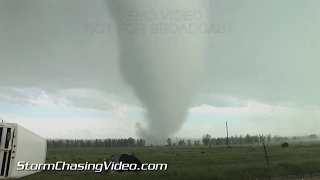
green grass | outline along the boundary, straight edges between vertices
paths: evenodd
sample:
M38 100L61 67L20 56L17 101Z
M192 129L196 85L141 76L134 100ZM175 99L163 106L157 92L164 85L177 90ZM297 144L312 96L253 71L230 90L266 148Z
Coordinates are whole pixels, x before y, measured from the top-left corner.
M135 173L106 174L100 173L95 173L92 171L45 171L22 179L25 180L40 180L44 179L51 180L56 179L69 180L73 179L77 180L92 179L103 180L101 179L116 180L136 179L159 180L167 179L170 180L196 180L219 179L267 179L271 177L294 175L299 175L320 172L320 145L314 145L310 146L300 147L297 145L292 145L288 148L284 149L277 146L267 146L267 151L271 168L268 168L264 152L262 145L251 147L247 146L243 147L239 146L230 148L220 147L211 148L205 147L153 147L131 148L80 148L48 149L47 162L52 163L59 161L65 161L71 163L102 162L102 159L108 157L113 154L124 153L130 153L134 151L136 156L144 163L168 163L168 171L145 171L140 173L138 178Z

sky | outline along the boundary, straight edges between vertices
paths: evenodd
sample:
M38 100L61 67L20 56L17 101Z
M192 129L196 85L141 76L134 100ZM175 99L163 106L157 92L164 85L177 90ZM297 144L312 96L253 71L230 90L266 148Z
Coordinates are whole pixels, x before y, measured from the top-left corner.
M103 1L97 0L88 1L39 0L20 1L16 0L1 0L0 8L0 115L5 121L18 123L40 135L47 138L119 138L138 137L135 127L137 123L145 123L147 109L135 93L135 88L126 83L121 73L118 38L112 26L108 32L108 27L114 23L110 12ZM320 4L317 0L304 1L292 0L275 1L249 0L238 1L234 0L222 1L212 0L207 4L211 25L229 27L223 31L214 31L207 34L208 43L207 48L208 54L204 62L204 70L183 123L171 137L201 138L203 134L208 133L215 137L225 136L225 122L228 121L229 135L266 134L289 136L298 135L320 134L320 51L320 13L317 9ZM183 46L183 51L190 54L199 47L191 43ZM104 29L89 31L89 25L103 25Z

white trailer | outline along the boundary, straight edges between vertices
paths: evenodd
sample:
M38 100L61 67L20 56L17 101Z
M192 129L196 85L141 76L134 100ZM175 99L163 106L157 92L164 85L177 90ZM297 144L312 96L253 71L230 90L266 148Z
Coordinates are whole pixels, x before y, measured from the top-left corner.
M41 170L37 171L17 170L18 168L17 166L19 161L23 161L32 164L42 164L46 162L47 146L46 139L45 139L31 131L15 123L6 123L0 122L0 179L16 179L40 172Z

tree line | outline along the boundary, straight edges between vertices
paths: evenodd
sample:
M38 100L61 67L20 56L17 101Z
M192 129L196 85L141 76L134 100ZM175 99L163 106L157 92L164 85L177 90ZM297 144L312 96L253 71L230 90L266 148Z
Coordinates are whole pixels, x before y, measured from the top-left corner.
M195 146L206 145L204 146L213 145L230 145L249 144L253 144L265 142L265 143L278 142L292 140L300 140L313 139L317 139L317 135L313 134L306 136L296 136L289 138L288 137L274 136L272 137L270 134L266 135L252 135L248 134L244 136L242 135L238 136L224 137L212 138L210 134L205 134L202 136L202 140L198 139L197 140L185 139L180 139L173 142L172 138L168 138L164 141L166 146ZM48 148L63 148L70 147L75 148L82 147L80 148L89 147L138 147L158 145L156 141L156 144L149 143L151 144L146 144L146 140L142 139L135 139L131 137L126 139L93 139L95 140L89 139L61 139L47 140L47 144Z
M253 135L248 134L244 136L243 135L237 136L225 137L215 138L211 138L211 134L204 134L202 138L202 141L203 145L232 145L247 144L264 143L279 142L291 140L304 140L308 139L313 140L317 139L317 135L313 134L312 134L308 136L295 136L290 138L286 137L283 137L276 135L272 137L271 134L265 135Z
M48 148L56 148L75 147L133 147L135 146L140 147L145 146L145 140L143 139L136 139L129 137L131 138L125 139L97 139L93 140L89 139L63 139L47 140L47 144Z

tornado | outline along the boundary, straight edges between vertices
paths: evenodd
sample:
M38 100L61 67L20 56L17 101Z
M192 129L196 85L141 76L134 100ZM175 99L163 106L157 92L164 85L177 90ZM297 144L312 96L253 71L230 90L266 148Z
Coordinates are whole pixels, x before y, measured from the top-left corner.
M141 123L137 123L136 130L138 136L147 140L164 139L172 136L180 130L184 123L188 114L188 110L191 106L202 76L204 67L204 62L207 57L208 33L205 32L209 25L208 20L208 1L198 0L159 0L155 1L145 0L117 1L106 0L106 5L113 19L117 36L119 55L120 71L126 83L132 87L135 94L138 98L145 109L145 120Z

